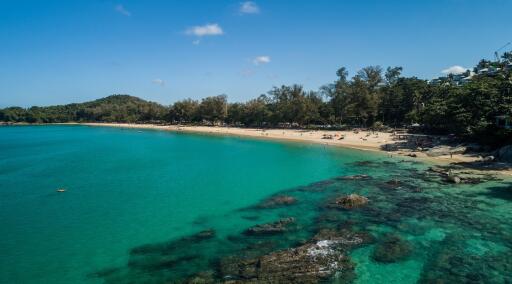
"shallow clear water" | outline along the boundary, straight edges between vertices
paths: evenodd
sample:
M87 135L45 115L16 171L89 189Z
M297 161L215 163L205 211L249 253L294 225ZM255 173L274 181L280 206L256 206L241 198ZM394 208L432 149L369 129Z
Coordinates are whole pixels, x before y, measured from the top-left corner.
M375 237L375 242L349 251L350 256L355 265L355 283L401 283L432 282L436 280L501 283L512 280L508 274L512 269L512 189L509 182L492 181L476 185L449 185L423 172L429 165L389 158L381 154L313 145L202 135L79 126L23 126L0 128L0 225L2 232L0 243L0 283L159 283L181 279L201 271L216 269L216 263L225 256L240 254L245 248L268 242L272 247L262 247L251 253L262 254L278 249L292 247L309 239L320 229L340 226L349 222L352 230L368 232ZM282 217L296 217L297 229L278 236L255 238L241 236L243 230L256 224L274 221ZM390 232L407 243L411 251L404 259L391 263L374 261L375 251ZM349 193L364 195L370 199L369 205L361 209L341 211L326 208L325 204L330 198ZM275 194L294 196L299 202L284 208L253 208L256 203ZM203 242L194 242L185 237L209 228L216 230L215 237ZM372 180L342 180L335 177L358 173L370 174ZM391 186L385 182L395 178L400 179L400 186ZM65 193L54 192L61 187L68 189Z

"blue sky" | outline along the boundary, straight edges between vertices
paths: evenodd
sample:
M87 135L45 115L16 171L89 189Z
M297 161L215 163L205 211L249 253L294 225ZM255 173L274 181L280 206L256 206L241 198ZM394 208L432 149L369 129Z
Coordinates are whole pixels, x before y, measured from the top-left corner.
M167 1L114 1L100 0L52 1L0 0L0 106L20 105L24 106L60 104L85 101L117 93L125 93L166 104L188 97L198 98L226 93L230 101L244 101L266 92L274 86L297 83L313 90L336 79L335 72L339 67L346 66L352 75L366 65L403 66L405 75L428 79L441 75L441 71L455 65L471 67L481 58L492 58L494 50L512 40L512 1L506 0L340 1L311 1L257 0L252 2L211 0Z

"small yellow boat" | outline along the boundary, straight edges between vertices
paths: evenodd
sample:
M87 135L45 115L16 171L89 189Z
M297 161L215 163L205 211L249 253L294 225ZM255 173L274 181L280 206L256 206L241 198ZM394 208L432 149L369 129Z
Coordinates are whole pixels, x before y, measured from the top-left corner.
M66 189L62 188L55 190L58 192L66 192Z

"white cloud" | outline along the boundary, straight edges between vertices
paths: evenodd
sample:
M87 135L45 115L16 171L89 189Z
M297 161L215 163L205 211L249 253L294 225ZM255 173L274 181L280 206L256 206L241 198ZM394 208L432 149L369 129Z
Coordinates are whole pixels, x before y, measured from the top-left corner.
M468 69L461 66L455 65L441 71L443 72L441 73L446 74L460 74L466 72Z
M197 39L191 42L193 43L191 44L195 45L199 45L200 43L200 39Z
M254 2L250 1L246 1L246 2L241 3L239 11L243 14L257 14L260 12L260 8Z
M151 83L156 84L162 86L166 85L165 84L165 81L161 79L158 78L151 81L153 82Z
M271 60L269 56L259 56L253 59L253 64L255 65L266 64L270 62Z
M224 33L222 29L218 24L214 23L215 24L208 24L201 26L195 26L187 29L185 33L189 35L192 35L200 37L205 36L213 36L225 34Z
M127 16L131 16L131 12L130 12L124 8L124 6L120 4L119 4L115 6L115 11L116 11L121 14Z

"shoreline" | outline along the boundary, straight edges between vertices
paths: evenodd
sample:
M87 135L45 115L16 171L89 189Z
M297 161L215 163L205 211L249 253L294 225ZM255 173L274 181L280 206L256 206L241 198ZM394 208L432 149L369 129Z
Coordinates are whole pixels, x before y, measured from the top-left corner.
M96 127L108 127L138 129L145 129L176 132L181 132L227 136L233 136L272 140L287 141L305 143L310 143L368 151L378 152L395 156L399 156L426 161L436 165L440 165L444 166L457 163L469 163L478 161L478 157L462 154L457 154L434 157L428 156L423 152L413 151L405 149L398 151L388 151L381 149L381 146L390 143L400 142L404 140L393 140L392 133L382 132L377 132L361 131L357 134L352 131L322 130L282 129L266 129L216 126L191 126L169 125L142 124L120 123L64 123L72 125L82 125ZM512 177L512 169L483 170L466 168L479 174L483 172ZM323 139L324 135L332 135L334 139ZM338 140L342 134L344 139ZM416 157L408 156L415 153Z
M423 152L415 151L407 149L402 149L394 151L386 151L380 147L387 144L403 142L405 140L395 140L391 133L385 132L380 132L360 131L356 133L352 131L324 130L282 129L270 129L248 128L216 126L193 126L171 125L142 124L126 123L55 123L51 125L79 125L95 127L107 127L137 129L144 129L164 131L219 135L224 136L234 136L270 140L275 140L317 144L361 150L378 152L394 156L399 156L426 161L436 165L444 166L449 165L458 165L455 163L464 163L479 162L479 157L463 154L457 154L432 157ZM467 170L473 171L476 173L487 173L512 177L512 168L504 169L475 169L463 166ZM325 136L331 136L333 139L324 139ZM416 157L410 157L412 153ZM340 139L341 135L345 138Z

